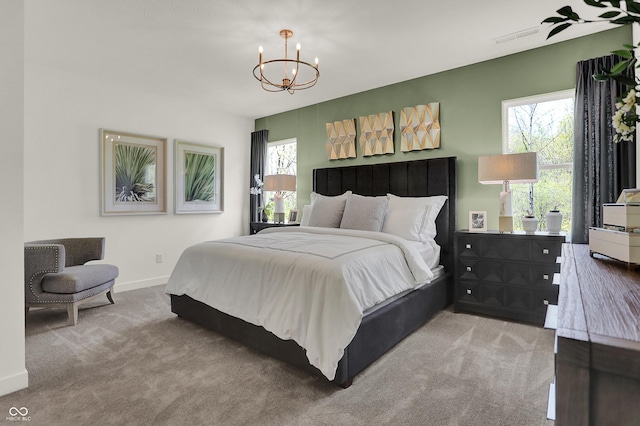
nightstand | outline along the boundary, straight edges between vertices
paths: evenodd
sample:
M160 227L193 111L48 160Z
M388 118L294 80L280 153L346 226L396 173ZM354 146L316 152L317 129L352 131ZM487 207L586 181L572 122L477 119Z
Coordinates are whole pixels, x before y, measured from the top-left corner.
M554 275L560 271L557 259L561 254L562 245L565 241L565 235L549 235L545 233L528 234L520 233L500 233L493 231L482 233L473 233L464 230L455 232L455 264L454 311L459 312L467 312L493 316L543 325L548 304L558 304L558 285L554 285Z
M273 227L279 227L298 226L301 224L297 223L284 223L262 222L250 222L250 234L252 235L257 233L263 229Z

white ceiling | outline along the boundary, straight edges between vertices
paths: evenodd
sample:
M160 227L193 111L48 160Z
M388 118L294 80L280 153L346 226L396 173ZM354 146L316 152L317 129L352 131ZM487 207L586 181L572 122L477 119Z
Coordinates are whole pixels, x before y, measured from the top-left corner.
M290 110L347 95L545 45L549 26L540 22L566 3L594 18L599 11L585 6L582 0L455 0L354 1L346 0L27 0L25 4L25 61L35 64L177 99L197 99L214 109L255 118ZM263 45L265 60L283 56L284 46L278 32L284 28L292 29L294 36L289 47L292 55L297 42L302 43L301 58L310 62L317 56L320 61L320 79L316 87L293 94L264 92L251 73L258 60L258 46ZM609 28L601 24L579 25L552 39L553 43ZM498 44L495 39L531 28L540 30L537 34ZM37 41L28 36L35 27L45 38Z

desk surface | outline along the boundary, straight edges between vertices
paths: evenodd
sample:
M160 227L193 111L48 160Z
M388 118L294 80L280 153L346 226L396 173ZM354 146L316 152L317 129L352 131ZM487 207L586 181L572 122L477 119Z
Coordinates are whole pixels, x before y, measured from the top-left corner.
M560 294L558 317L558 335L578 340L589 341L636 350L640 350L640 272L628 270L626 264L597 254L590 258L588 245L567 244L563 245L562 268L566 275Z

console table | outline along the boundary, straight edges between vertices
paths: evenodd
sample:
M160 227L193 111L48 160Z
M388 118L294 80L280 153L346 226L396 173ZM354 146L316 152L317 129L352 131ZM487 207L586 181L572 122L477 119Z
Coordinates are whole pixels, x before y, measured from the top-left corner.
M640 425L640 272L627 270L626 264L598 255L589 257L589 246L564 244L562 250L562 259L559 300L557 305L555 409L556 425ZM554 310L548 310L551 316Z

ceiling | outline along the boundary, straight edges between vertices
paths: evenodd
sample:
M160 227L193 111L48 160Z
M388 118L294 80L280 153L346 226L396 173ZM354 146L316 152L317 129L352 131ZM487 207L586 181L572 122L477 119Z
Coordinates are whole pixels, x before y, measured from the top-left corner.
M568 3L586 16L594 17L599 10L585 6L582 0L456 0L406 0L399 2L384 0L350 1L340 0L63 0L28 0L25 4L25 63L56 69L176 99L194 100L218 110L253 118L269 115L545 45L549 26L540 22ZM297 42L302 44L301 59L311 62L318 56L321 76L316 87L293 94L264 92L251 73L258 60L258 45L264 46L264 60L283 56L284 46L278 32L284 28L292 29L294 35L289 47L292 55ZM551 39L553 43L610 28L605 24L589 24L574 27ZM530 29L537 30L535 34L500 43L494 40Z

